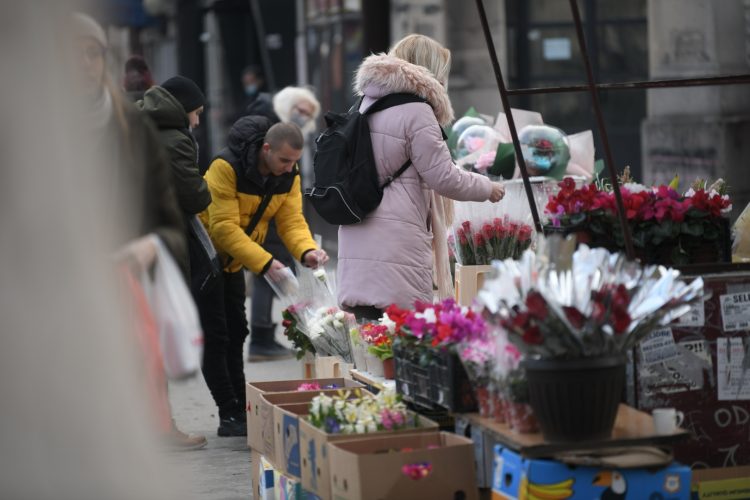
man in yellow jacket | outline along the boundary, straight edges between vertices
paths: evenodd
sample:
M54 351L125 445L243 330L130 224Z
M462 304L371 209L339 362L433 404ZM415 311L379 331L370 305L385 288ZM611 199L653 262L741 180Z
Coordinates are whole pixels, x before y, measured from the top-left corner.
M298 126L288 123L273 124L265 117L249 116L238 120L230 130L227 147L214 158L205 176L213 200L201 217L225 266L221 281L209 291L197 297L205 337L203 372L208 386L219 409L220 424L218 430L218 436L246 435L245 410L245 385L242 349L248 330L245 308L245 281L241 271L244 267L257 274L267 274L272 280L285 266L261 247L271 218L275 220L280 238L293 257L309 267L316 267L325 263L329 256L315 244L303 214L300 181L297 163L302 154L304 141Z

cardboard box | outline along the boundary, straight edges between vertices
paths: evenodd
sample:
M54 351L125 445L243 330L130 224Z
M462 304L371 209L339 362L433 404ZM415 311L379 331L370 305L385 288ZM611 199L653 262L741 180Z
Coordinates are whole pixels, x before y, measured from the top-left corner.
M307 415L309 411L309 403L297 403L293 404L275 405L273 409L273 416L275 436L274 441L275 449L272 462L277 470L297 478L301 478L300 449L299 424L299 416Z
M301 361L301 365L302 377L305 379L312 379L316 378L315 369L315 355L307 351L300 361Z
M345 500L419 499L461 498L468 500L479 499L473 457L473 443L467 438L450 433L413 434L334 442L329 445L330 454L332 494L329 498ZM427 475L418 479L414 479L405 474L401 468L413 464L428 464L432 468Z
M275 480L274 479L274 470L271 464L261 455L254 449L251 453L251 464L253 472L253 477L251 485L253 494L252 498L259 500L263 500L272 499L274 495Z
M319 356L315 358L315 373L317 377L330 378L337 378L341 377L346 378L351 378L349 373L355 366L351 363L347 363L337 356Z
M327 434L321 429L316 428L305 419L299 419L299 434L301 449L301 464L302 482L304 489L323 498L331 498L331 478L328 447L329 443L348 440L371 439L381 439L396 435L404 435L423 432L437 434L439 424L423 416L418 416L419 427L393 431L385 431L376 433L358 434ZM409 416L416 416L416 414L409 412Z
M261 483L257 487L257 494L252 495L252 498L262 500L321 500L320 498L307 492L302 488L301 483L298 479L292 478L276 470L270 462L264 457L258 454L258 467L253 468L263 472Z
M710 499L713 500L738 500L750 498L750 466L735 467L706 469L697 469L693 471L692 484L692 498L698 500Z
M519 454L497 445L495 449L495 462L492 489L492 500L515 500L519 498L569 499L619 498L626 500L639 500L657 498L664 500L690 500L691 471L689 467L676 463L661 469L612 469L597 467L573 467L553 460L523 459Z
M341 387L363 387L360 383L340 377L307 380L303 379L293 380L258 382L247 382L246 387L247 413L248 432L247 438L248 446L267 456L274 449L272 444L273 434L268 437L271 444L270 448L266 448L262 431L266 426L272 426L271 417L271 408L263 399L263 395L281 393L298 393L297 388L304 383L317 383L322 387L329 385L335 385ZM315 394L319 391L309 391ZM297 401L287 400L288 403Z
M485 275L492 271L492 265L475 265L463 266L457 263L455 266L455 297L458 304L464 306L471 306L479 291L482 287L484 283Z
M332 391L324 391L291 394L273 394L264 396L267 400L273 403L273 421L271 425L274 431L273 445L275 451L267 455L276 469L295 478L301 478L299 417L308 415L310 401L321 392L337 394L337 390ZM360 388L358 393L352 392L350 398L360 397L362 393L368 392Z

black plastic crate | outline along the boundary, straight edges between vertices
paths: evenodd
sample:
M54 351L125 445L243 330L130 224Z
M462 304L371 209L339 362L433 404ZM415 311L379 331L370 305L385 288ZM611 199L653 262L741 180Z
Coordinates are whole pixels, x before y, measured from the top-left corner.
M473 387L466 371L457 354L447 351L440 351L433 359L430 364L431 380L433 388L432 393L433 402L454 412L465 413L475 412L479 409Z
M420 365L418 355L409 352L402 348L394 347L394 356L396 387L397 392L402 395L404 400L421 406L425 408L433 408L434 404L431 392L430 371L429 367L424 367Z
M396 346L394 353L397 392L401 394L405 400L429 409L440 407L455 412L472 412L477 411L478 406L472 386L464 368L457 355L448 351L437 351L432 357L428 366L421 366L418 354Z

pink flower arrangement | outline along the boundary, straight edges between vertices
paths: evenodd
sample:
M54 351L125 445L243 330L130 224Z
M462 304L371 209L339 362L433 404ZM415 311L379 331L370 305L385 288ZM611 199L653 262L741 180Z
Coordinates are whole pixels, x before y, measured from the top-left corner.
M321 390L321 388L319 384L315 382L311 382L313 383L303 383L298 386L297 391L314 391Z
M708 188L703 181L682 195L674 187L666 185L650 187L624 182L620 189L626 218L630 227L635 245L648 255L661 245L666 244L676 247L671 258L676 265L690 262L690 249L698 246L704 241L719 241L723 230L722 219L726 219L732 207L731 201L724 191L723 180ZM624 247L614 191L600 189L595 183L577 188L573 179L567 178L559 183L560 191L549 199L546 208L552 226L590 231L594 245L615 249Z
M403 427L405 424L405 418L403 413L398 411L394 411L388 408L384 408L381 412L381 424L385 430L391 430Z
M473 339L485 339L487 334L485 324L482 318L469 308L460 306L452 299L448 299L436 304L416 302L413 310L409 311L403 320L402 333L406 334L398 339L431 347L450 347L465 341Z

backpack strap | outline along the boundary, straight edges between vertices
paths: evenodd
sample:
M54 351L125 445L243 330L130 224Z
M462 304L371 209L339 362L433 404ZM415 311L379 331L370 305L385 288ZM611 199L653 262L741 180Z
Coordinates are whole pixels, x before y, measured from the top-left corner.
M394 174L387 177L385 182L382 186L382 190L383 189L392 183L396 179L402 175L408 168L412 163L411 159L408 159Z
M244 232L250 237L257 226L261 218L269 204L273 195L273 190L269 190L264 194L258 207L252 218L249 222ZM229 266L233 262L234 258L230 255L225 263L225 267Z
M406 93L397 93L395 94L390 94L380 98L367 109L363 114L368 115L396 106L408 103L417 102L426 103L427 100L414 94Z
M406 93L397 93L395 94L390 94L379 99L368 108L363 114L368 115L396 106L408 103L417 102L426 103L427 100L414 94ZM411 159L408 159L395 173L387 177L385 182L380 189L383 189L389 185L406 171L412 164Z

